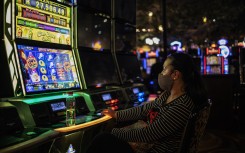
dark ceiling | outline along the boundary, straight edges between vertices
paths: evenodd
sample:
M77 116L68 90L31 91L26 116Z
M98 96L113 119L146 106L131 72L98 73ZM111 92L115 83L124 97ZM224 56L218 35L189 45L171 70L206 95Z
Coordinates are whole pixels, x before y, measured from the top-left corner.
M164 1L154 0L137 0L137 17L136 26L138 29L147 28L152 28L155 30L152 32L138 32L137 34L140 42L146 37L154 35L157 36L162 37L162 32L158 30L158 25L163 25L162 8L162 3L166 3L166 26L162 27L167 31L167 38L168 42L175 40L179 40L185 43L194 42L198 44L203 44L205 41L208 42L216 41L221 38L227 38L230 44L237 40L242 41L245 36L245 4L244 0L177 0L173 1L169 0ZM149 11L153 12L152 19L149 19L148 15ZM206 17L207 19L206 23L203 22L203 17Z

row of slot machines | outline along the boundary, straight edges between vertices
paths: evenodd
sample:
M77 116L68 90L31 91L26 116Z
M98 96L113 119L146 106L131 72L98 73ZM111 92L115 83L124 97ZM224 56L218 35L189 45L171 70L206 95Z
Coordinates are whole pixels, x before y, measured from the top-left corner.
M146 101L149 94L144 85L140 83L141 75L139 64L136 55L130 54L113 53L110 49L103 49L103 44L97 43L100 47L99 51L87 46L79 46L77 42L87 42L91 36L80 33L76 21L80 21L84 19L79 17L77 6L72 3L74 1L58 0L7 0L2 2L1 8L3 16L3 31L0 36L4 35L1 44L0 60L2 65L1 70L6 74L0 76L0 83L3 87L0 93L0 125L1 129L0 146L0 152L78 152L84 152L89 142L95 134L102 131L111 118L100 114L101 110L109 107L115 110L125 109L139 105ZM66 97L65 92L73 92L76 99L76 125L71 127L66 127L65 123ZM95 20L103 23L93 23L98 25L111 23L107 20ZM104 40L103 34L98 38L108 42L111 40ZM86 31L91 31L90 26L88 26ZM95 45L92 41L87 43ZM110 27L105 28L110 31ZM102 29L99 33L104 33Z
M146 101L147 95L144 95L146 90L143 84L136 84L130 87L118 88L115 87L107 90L84 92L75 92L74 95L76 99L76 125L71 127L66 127L65 123L66 99L66 95L55 95L46 97L44 96L38 96L30 98L13 98L6 102L0 102L1 118L1 127L0 152L40 152L38 148L42 147L46 148L46 152L67 152L71 151L80 152L84 152L89 143L96 134L101 131L106 130L105 127L110 122L110 118L101 114L101 110L110 107L116 110L124 109L136 106L142 104L141 102ZM82 143L85 143L83 147Z

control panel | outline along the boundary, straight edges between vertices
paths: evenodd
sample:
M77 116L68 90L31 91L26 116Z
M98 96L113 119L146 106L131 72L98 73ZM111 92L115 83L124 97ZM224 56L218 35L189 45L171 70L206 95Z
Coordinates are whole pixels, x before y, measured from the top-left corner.
M128 103L127 107L130 107L137 106L147 101L149 94L148 90L146 88L143 84L134 84L134 85L127 87L123 87L124 93L124 95L125 93L128 99Z
M14 99L11 99L11 103L15 105L17 108L19 113L23 116L22 121L26 126L35 126L48 127L52 125L57 123L62 122L65 120L66 107L66 98L65 94L60 96L55 96L55 98L51 97L53 96L48 97L36 98L31 98L23 99L19 101ZM76 114L77 116L81 115L85 115L90 112L89 111L84 98L81 96L75 96L76 102Z
M113 110L119 110L124 108L125 107L126 99L123 94L122 90L119 88L117 89L109 89L101 91L86 92L87 96L86 102L89 103L88 106L91 106L90 109L90 111L94 111L98 112L102 111L102 110L110 107ZM91 105L92 103L92 106Z

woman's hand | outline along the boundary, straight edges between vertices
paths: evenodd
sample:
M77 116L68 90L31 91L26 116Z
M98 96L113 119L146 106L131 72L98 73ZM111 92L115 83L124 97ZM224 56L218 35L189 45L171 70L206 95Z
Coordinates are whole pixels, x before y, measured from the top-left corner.
M109 116L116 119L117 117L116 112L109 107L109 108L102 111L102 114Z

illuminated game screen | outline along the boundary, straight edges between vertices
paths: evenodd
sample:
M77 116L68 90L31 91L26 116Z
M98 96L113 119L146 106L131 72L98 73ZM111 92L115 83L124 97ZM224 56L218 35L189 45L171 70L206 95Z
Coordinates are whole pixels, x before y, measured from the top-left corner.
M95 88L104 87L108 85L118 85L120 84L118 76L114 62L112 56L110 52L100 51L84 51L83 49L79 49L79 54L83 70L87 88Z
M24 81L26 93L30 93L50 91L66 89L76 89L80 88L75 66L74 61L71 50L67 50L55 49L35 47L22 45L17 45L18 49L18 53L21 66L22 74Z
M16 17L16 38L32 40L46 42L61 44L67 45L71 45L71 30L70 26L71 18L70 14L71 8L67 6L47 0L16 0L16 8L17 12Z
M132 54L116 54L118 64L122 79L123 83L132 83L141 82L142 78L141 74L140 65L136 55Z

